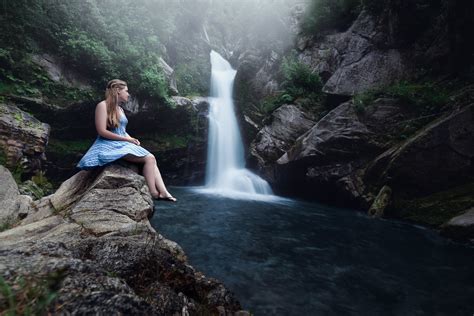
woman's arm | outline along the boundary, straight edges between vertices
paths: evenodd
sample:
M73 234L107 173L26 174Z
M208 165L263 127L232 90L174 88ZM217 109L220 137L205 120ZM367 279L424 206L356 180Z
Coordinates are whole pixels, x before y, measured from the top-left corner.
M129 142L137 144L138 140L131 138L127 133L127 137L119 135L107 130L107 116L106 103L103 101L96 105L95 118L95 124L97 132L100 136L112 140L129 141Z
M135 140L134 141L133 143L139 146L140 146L140 143L138 139L131 137L126 131L126 135L131 138Z

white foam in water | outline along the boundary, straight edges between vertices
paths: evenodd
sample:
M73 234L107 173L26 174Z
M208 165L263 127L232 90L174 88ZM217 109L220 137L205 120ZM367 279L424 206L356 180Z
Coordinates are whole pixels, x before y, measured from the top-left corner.
M232 95L233 84L236 72L224 58L214 51L210 52L211 63L211 90L209 120L208 157L206 171L206 186L201 192L214 193L232 198L243 199L269 200L278 199L273 193L268 183L257 175L245 168L244 149L234 110Z

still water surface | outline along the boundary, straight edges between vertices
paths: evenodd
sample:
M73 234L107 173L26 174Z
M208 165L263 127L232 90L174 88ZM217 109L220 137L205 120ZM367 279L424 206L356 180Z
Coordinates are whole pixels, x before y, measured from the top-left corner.
M164 236L179 243L187 254L190 264L208 276L217 278L235 293L244 308L257 315L474 315L474 248L452 242L439 236L434 231L402 222L374 219L353 210L336 208L320 204L284 199L271 202L238 200L199 192L191 188L172 188L173 194L179 199L179 203L157 202L151 224Z

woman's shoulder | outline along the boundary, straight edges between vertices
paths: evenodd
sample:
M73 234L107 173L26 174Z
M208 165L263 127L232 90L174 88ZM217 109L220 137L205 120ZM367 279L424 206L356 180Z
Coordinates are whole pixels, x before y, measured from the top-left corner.
M100 101L97 105L97 107L105 107L106 106L106 102L107 101L104 100Z

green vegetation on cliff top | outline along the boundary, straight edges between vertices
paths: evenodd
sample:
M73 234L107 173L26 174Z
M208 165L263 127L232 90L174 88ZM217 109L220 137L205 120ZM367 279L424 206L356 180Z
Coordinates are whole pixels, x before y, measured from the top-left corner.
M64 96L64 101L91 96L92 91L78 91L52 82L40 67L31 61L31 55L40 55L46 52L53 54L65 62L65 66L75 71L82 76L87 78L97 91L101 93L106 82L112 78L119 77L126 79L134 92L141 97L162 100L167 99L167 86L163 72L159 66L160 53L162 49L157 32L162 27L163 19L156 19L148 12L150 3L145 2L138 6L130 1L93 0L87 1L73 1L63 4L47 0L31 1L22 0L7 3L0 13L0 22L3 26L0 38L2 45L0 52L0 79L3 84L1 88L2 92L36 96L41 93L53 99L59 95Z

